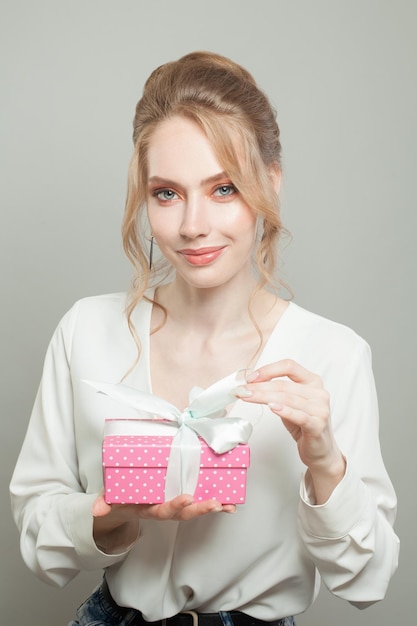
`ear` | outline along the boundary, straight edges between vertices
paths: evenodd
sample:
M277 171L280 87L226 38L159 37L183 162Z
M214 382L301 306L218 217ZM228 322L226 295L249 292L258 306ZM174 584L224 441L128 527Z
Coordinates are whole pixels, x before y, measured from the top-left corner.
M278 194L280 190L281 181L282 175L281 169L278 163L274 162L269 168L269 173L273 187L276 193Z

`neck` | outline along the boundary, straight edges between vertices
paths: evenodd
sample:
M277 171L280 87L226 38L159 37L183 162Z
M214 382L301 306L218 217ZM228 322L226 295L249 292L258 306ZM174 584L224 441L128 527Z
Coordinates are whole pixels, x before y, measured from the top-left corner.
M229 285L222 285L218 287L206 289L193 287L177 277L173 282L158 289L156 295L156 300L167 309L169 318L177 324L190 330L197 330L205 335L219 335L246 323L249 319L249 304L256 288L256 281L252 278L243 282L240 286L234 285L232 290ZM256 300L267 292L261 290L253 300Z

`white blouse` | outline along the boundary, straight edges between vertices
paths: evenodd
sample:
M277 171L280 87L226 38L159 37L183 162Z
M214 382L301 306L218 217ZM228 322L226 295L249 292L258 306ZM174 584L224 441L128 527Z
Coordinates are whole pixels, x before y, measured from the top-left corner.
M117 603L142 610L146 620L156 620L189 609L201 611L238 610L268 621L305 611L317 595L319 577L333 593L360 607L384 598L390 578L397 567L399 543L392 529L396 507L395 493L382 462L378 436L378 411L369 346L350 329L309 312L291 303L277 324L258 361L257 366L290 357L321 376L331 397L331 418L336 439L349 464L345 476L324 505L312 505L296 445L278 417L265 406L237 401L230 413L250 420L255 428L250 440L251 464L247 476L247 499L234 515L213 514L187 522L141 520L140 538L132 545L121 545L119 554L105 554L96 546L92 534L92 503L103 487L101 456L104 418L137 416L136 411L92 390L82 379L119 383L136 358L136 350L124 313L126 294L113 294L79 300L64 317L53 336L46 356L43 375L27 433L11 483L13 513L21 534L21 551L26 563L40 578L62 587L81 570L105 569L110 590ZM142 358L125 383L150 393L149 336L151 304L142 300L133 317L142 345Z

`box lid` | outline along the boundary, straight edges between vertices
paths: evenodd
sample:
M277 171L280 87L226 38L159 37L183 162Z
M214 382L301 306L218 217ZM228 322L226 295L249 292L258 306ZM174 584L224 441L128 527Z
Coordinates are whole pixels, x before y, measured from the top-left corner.
M104 438L103 445L103 462L105 466L126 467L163 467L167 465L173 436L151 435L109 435ZM231 450L223 454L217 454L199 437L201 446L200 467L226 468L234 467L245 468L249 467L250 461L249 445L240 444Z

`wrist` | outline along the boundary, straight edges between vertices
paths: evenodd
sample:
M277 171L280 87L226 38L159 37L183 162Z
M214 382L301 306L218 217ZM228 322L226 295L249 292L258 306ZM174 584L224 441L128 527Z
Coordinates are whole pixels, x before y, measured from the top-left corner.
M331 461L327 460L326 463L321 463L313 464L308 467L308 472L313 488L315 496L315 504L319 505L326 503L333 491L342 480L344 478L346 471L346 460L340 451L339 454Z
M121 552L127 549L136 541L140 533L139 520L119 521L109 521L105 516L100 518L94 518L93 527L93 538L98 548L105 553L109 554Z

